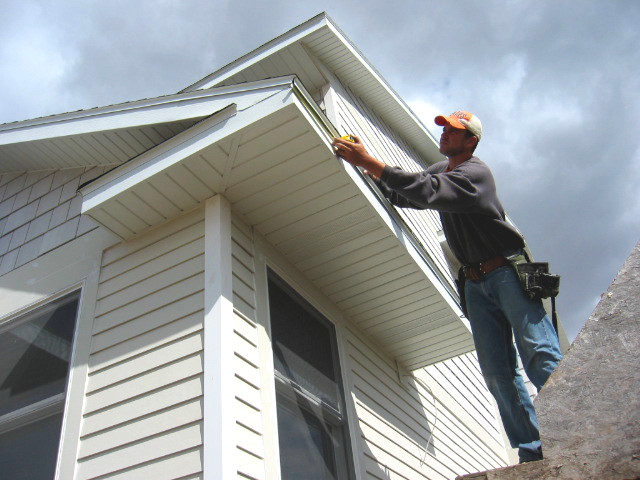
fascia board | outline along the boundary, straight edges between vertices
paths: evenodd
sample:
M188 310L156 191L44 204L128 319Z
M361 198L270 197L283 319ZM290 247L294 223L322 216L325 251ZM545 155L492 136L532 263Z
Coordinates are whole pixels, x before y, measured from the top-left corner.
M261 101L241 110L236 104L230 104L212 116L160 145L148 151L124 165L120 166L79 190L83 197L82 213L87 213L112 198L166 169L178 163L183 159L229 136L268 115L291 104L293 99L290 83L286 88L282 87Z
M206 117L220 109L218 98L234 94L239 95L290 84L294 76L288 75L239 85L227 86L142 100L88 110L2 125L0 125L0 146L39 140L125 128L129 128Z
M326 13L321 13L300 25L292 29L239 58L184 89L180 92L190 92L201 89L210 88L220 83L245 69L250 66L257 63L273 54L273 53L299 41L310 34L330 24L330 21Z

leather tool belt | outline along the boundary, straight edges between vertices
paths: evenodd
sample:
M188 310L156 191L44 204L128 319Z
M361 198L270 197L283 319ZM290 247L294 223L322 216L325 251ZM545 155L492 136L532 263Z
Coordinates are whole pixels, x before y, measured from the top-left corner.
M463 267L466 280L478 281L482 279L485 275L498 268L510 264L506 258L502 256L497 256L477 264Z

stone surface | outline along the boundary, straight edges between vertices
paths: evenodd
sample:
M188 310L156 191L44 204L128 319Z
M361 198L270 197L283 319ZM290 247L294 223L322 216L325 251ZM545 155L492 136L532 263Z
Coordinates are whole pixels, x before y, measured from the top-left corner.
M595 479L620 480L640 480L640 356L640 245L638 243L560 364L537 397L535 403L538 416L545 460L491 471L457 477L464 480Z

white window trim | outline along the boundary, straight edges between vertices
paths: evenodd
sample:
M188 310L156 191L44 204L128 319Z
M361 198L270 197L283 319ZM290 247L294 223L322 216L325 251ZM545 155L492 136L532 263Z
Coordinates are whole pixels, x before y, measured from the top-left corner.
M358 443L359 426L357 412L352 393L353 384L349 375L350 369L345 343L346 339L345 325L346 320L338 309L307 279L280 254L267 240L254 230L255 262L255 271L257 299L257 318L259 326L259 348L261 361L262 401L265 408L263 413L266 478L280 478L280 456L277 432L276 391L274 380L275 373L269 321L267 269L270 269L292 288L335 327L338 361L343 388L345 411L348 432L346 441L349 445L351 451L354 479L361 480L364 474L361 470L362 460L362 450Z

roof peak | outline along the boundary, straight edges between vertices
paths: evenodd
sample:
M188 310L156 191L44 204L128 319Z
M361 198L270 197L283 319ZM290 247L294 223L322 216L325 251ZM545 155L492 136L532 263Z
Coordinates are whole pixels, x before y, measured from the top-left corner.
M270 55L274 52L283 48L326 26L331 26L334 30L339 31L336 25L326 12L321 13L309 19L236 59L227 64L180 91L179 93L188 92L200 89L209 88L223 81L227 78L249 66Z

